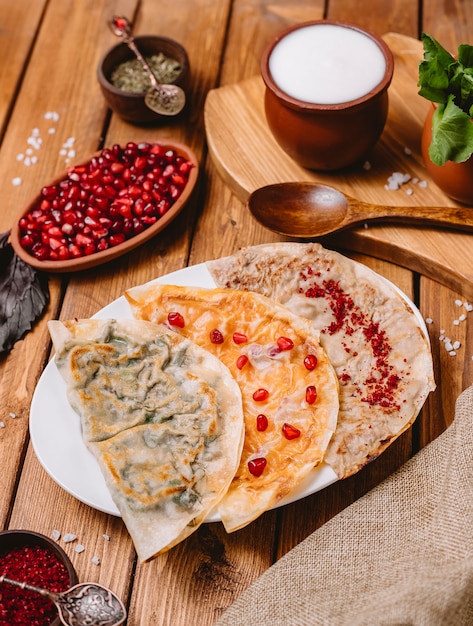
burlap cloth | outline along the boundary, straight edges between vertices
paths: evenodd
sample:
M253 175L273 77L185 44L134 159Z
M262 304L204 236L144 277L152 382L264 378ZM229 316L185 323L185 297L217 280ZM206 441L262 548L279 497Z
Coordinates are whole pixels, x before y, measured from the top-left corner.
M473 386L458 396L453 424L440 436L422 450L394 474L316 531L271 567L226 610L217 626L275 626L279 625L382 626L456 626L473 625Z

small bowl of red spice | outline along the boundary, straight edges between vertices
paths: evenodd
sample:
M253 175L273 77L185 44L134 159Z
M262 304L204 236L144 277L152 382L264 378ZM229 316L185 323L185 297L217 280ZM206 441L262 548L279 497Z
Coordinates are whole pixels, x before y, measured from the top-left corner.
M0 575L55 592L63 592L78 583L78 577L68 556L55 541L37 532L24 530L8 530L0 532ZM32 626L57 626L61 624L56 606L48 599L36 593L18 588L4 583L0 583L0 625L25 624Z

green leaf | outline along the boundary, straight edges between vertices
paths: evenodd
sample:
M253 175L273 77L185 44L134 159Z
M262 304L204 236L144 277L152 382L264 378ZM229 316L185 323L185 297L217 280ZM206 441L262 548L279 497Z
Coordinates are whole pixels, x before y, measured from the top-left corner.
M439 105L434 113L432 121L432 140L429 149L429 155L433 163L440 165L444 165L446 161L464 162L473 154L473 124L469 115L463 111L455 104L453 95L451 95L446 105Z

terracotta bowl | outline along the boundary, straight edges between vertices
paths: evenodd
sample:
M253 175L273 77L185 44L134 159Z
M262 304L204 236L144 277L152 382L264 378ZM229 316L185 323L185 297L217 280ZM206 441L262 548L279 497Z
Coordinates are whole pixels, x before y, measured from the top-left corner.
M136 58L126 44L119 43L104 54L99 63L97 70L97 77L103 94L110 108L124 119L135 124L146 125L161 122L169 123L172 118L158 114L147 107L144 101L144 94L123 91L115 87L110 81L111 76L116 67L122 63ZM190 82L190 69L188 56L184 47L176 41L166 37L147 35L135 37L135 42L138 49L145 57L160 53L179 62L182 71L171 84L176 84L183 88L187 95Z
M391 83L394 65L393 55L384 41L372 33L351 24L326 20L317 20L296 25L288 29L275 38L265 50L261 60L261 72L266 87L264 104L267 123L278 144L293 160L303 167L315 170L336 170L354 164L365 156L381 136L387 118L388 108L388 88ZM339 26L363 34L375 43L384 58L385 68L381 80L365 94L345 102L324 104L306 101L289 95L276 84L270 68L271 55L280 42L300 29L320 25ZM307 59L301 58L299 63L307 65ZM306 73L309 81L310 69Z
M0 556L12 550L13 548L27 546L38 546L51 552L66 568L69 575L69 588L79 582L77 574L69 558L62 548L52 539L37 532L24 530L5 530L0 533ZM58 616L51 622L51 626L60 626L61 621Z
M436 106L432 104L428 111L423 128L421 144L421 149L426 169L431 178L438 186L443 191L453 199L465 204L473 205L473 158L471 157L466 161L459 163L448 161L442 166L434 164L430 159L429 154L429 148L432 138L432 118Z
M56 273L72 272L89 269L113 260L141 245L155 236L170 224L180 213L190 198L198 179L199 167L196 155L190 147L179 142L167 140L166 142L149 142L153 143L159 143L165 150L172 149L179 155L194 164L188 176L187 183L180 195L171 206L168 211L153 224L141 232L119 244L86 256L81 256L64 260L40 260L28 252L20 243L20 219L38 205L40 201L40 193L21 210L18 219L11 229L11 244L17 256L30 265L41 271ZM47 186L54 185L64 179L66 172L54 180L49 182Z

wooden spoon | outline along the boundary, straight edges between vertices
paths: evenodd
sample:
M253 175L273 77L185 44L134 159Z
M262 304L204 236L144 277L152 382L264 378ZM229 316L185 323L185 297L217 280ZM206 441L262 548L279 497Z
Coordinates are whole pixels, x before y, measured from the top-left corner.
M331 187L323 184L299 182L287 182L264 186L251 193L248 200L248 207L258 222L269 229L282 235L298 238L317 238L344 229L374 221L394 222L409 225L444 226L462 230L473 230L473 208L437 207L425 207L415 206L405 207L376 205L358 200Z

